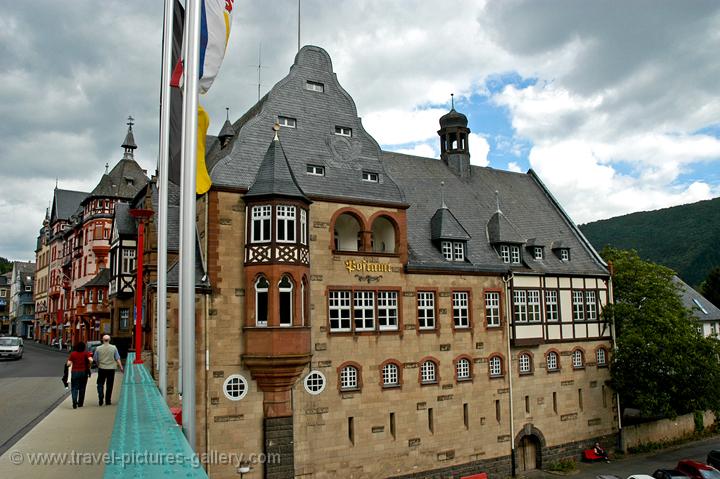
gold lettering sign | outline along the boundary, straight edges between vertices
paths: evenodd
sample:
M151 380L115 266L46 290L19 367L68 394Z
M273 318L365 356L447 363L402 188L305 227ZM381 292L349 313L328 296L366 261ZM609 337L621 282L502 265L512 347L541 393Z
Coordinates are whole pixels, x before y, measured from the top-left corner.
M356 271L361 272L392 272L392 268L390 264L384 263L369 262L365 259L360 260L345 260L345 266L349 274Z

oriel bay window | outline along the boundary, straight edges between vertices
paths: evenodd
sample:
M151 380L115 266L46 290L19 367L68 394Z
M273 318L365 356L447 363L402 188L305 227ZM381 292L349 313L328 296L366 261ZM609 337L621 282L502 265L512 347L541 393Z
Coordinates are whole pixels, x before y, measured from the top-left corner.
M331 332L347 332L398 331L398 291L390 291L358 290L354 291L346 290L328 291L328 315Z
M255 304L256 326L261 327L267 326L268 314L268 296L269 282L262 276L257 279L255 286Z

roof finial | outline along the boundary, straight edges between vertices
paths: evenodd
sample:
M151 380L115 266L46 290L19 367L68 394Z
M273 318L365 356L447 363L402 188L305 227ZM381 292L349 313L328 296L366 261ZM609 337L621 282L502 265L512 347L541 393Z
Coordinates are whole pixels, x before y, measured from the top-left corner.
M454 110L454 93L451 93L451 109Z
M444 181L441 181L441 208L443 209L447 209L447 207L445 201L444 189L445 183Z
M105 167L105 174L108 174L109 164L110 163L106 162Z
M229 107L226 107L226 121L229 121Z
M497 212L500 213L501 213L500 204L499 193L496 189L495 191L495 195Z
M278 130L279 132L280 127L279 123L276 122L273 126L272 128L274 131L274 137L273 141L279 141Z
M134 118L130 115L129 114L127 124L129 127L130 132L134 123Z
M56 177L55 189L59 188L58 187L58 177Z

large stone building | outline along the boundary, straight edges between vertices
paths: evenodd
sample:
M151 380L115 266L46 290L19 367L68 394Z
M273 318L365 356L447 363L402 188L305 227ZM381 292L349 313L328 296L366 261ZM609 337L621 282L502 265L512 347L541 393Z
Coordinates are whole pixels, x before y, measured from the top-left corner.
M9 334L30 339L34 337L33 334L34 311L35 307L33 295L35 267L35 263L28 262L14 261L11 273L9 314L10 328Z
M580 449L600 437L607 443L616 431L616 404L608 387L612 326L601 315L603 306L613 301L609 270L535 173L521 174L470 165L468 118L453 109L439 120L440 160L383 151L361 124L353 99L339 84L326 51L308 45L299 51L288 75L232 126L226 125L206 157L214 186L198 200L199 263L197 277L210 282L197 290L197 452L279 453L280 462L254 465L247 478L423 477L434 473L455 477L485 470L505 476L512 471L511 450L515 447L515 470L533 469L550 460L579 454ZM171 296L169 392L176 389L177 297ZM235 466L212 464L208 466L212 478L237 478Z
M10 329L9 312L10 305L9 303L10 297L11 271L4 274L0 274L0 335L5 334L9 334Z

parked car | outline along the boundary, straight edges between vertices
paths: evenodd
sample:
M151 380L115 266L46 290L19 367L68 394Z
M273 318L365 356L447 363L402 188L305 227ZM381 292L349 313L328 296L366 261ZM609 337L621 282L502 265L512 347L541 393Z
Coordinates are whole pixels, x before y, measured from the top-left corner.
M4 337L0 339L0 357L4 358L8 358L21 359L23 354L24 347L22 338L16 337Z
M708 453L706 463L718 469L720 469L720 450L712 450Z
M692 479L720 479L720 471L711 466L707 465L707 464L692 460L685 459L678 462L676 469L690 477Z
M652 474L653 478L658 479L687 479L687 475L675 469L658 469Z

